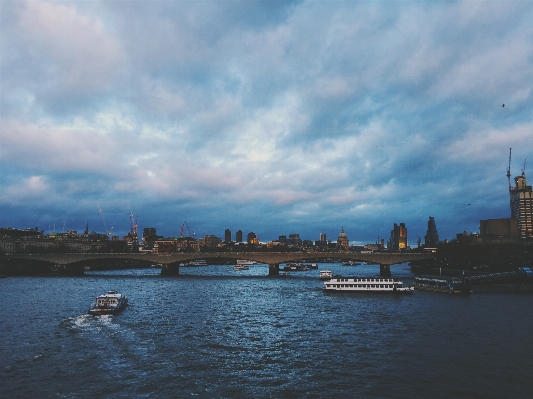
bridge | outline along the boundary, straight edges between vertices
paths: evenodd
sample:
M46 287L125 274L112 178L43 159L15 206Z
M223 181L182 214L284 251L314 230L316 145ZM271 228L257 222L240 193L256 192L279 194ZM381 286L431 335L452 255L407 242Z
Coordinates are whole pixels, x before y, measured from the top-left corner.
M204 260L223 259L224 263L229 260L247 260L269 265L269 276L279 275L279 267L280 263L337 259L343 261L349 261L366 262L380 265L380 275L385 277L390 276L390 265L408 262L416 260L434 258L431 254L403 252L380 252L374 253L342 252L322 252L318 253L310 252L213 252L211 253L172 253L164 254L142 253L64 253L12 255L5 256L3 260L23 260L49 262L64 270L73 272L75 274L83 274L83 262L98 260L136 260L162 264L162 275L179 275L179 265L194 260Z

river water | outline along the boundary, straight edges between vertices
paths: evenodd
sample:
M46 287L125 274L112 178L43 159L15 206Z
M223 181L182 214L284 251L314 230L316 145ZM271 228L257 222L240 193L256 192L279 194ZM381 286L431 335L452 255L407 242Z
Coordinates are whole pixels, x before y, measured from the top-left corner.
M247 271L233 271L232 266L212 266L181 268L181 277L160 277L160 269L147 269L92 272L83 277L12 277L0 279L1 295L0 332L0 397L5 398L302 398L410 398L417 397L450 398L529 398L533 390L533 296L531 292L477 293L467 296L418 291L410 295L364 294L324 294L317 270L295 273L285 277L267 277L268 265L254 265ZM119 315L96 317L85 314L95 296L113 288L129 296L130 305ZM346 276L370 276L379 274L379 267L374 265L348 267L337 264L320 264L320 269L329 269ZM392 275L410 283L413 277L406 264L391 267Z

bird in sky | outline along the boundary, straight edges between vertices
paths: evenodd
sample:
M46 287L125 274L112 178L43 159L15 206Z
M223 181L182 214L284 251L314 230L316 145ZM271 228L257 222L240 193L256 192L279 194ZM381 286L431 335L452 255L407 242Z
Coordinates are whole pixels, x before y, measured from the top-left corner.
M502 107L505 107L505 104L503 104Z

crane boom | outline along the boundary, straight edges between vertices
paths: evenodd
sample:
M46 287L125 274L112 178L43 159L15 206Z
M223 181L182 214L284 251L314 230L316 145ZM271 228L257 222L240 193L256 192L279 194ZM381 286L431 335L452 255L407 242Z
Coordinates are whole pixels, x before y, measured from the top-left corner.
M512 197L511 180L511 174L510 170L511 162L511 152L512 148L510 148L509 155L509 162L507 171L508 183L509 193L509 197L510 203L509 201L511 212L511 216L512 214L512 200L511 202Z
M511 159L511 152L512 148L510 148L509 155L509 162L508 166L507 173L509 188L509 193L511 190L511 180L510 182L511 175L510 171Z
M111 230L108 230L104 215L102 210L98 205L99 213L103 221L104 226L106 233L107 236L109 236L113 233L112 232L113 227L111 227Z
M188 225L187 221L183 221L185 222L180 226L180 237L183 237L184 235L185 228L186 228L188 232L190 237L194 239L195 233L192 233Z

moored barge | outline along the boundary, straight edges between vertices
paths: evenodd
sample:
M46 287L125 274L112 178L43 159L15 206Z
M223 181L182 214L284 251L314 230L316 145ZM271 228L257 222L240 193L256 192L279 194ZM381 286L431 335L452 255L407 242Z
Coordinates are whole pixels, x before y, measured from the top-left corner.
M465 293L465 288L462 279L456 277L434 276L420 275L415 277L415 281L414 286L416 289L447 293ZM466 291L469 292L468 288Z

